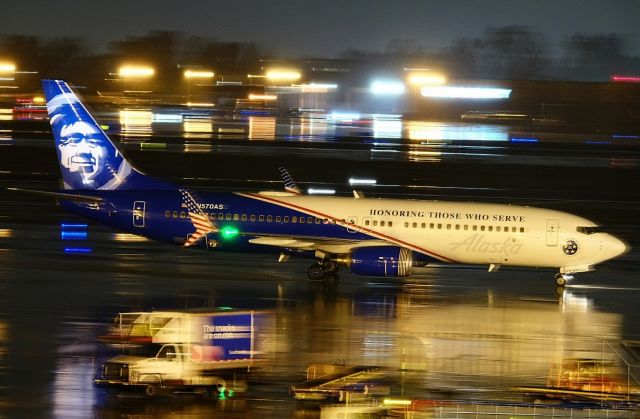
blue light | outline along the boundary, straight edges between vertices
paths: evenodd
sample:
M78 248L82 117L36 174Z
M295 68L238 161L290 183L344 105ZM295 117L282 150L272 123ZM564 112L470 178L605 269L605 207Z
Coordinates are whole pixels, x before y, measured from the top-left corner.
M92 249L90 248L65 248L64 251L67 254L87 254L92 252Z
M640 139L640 136L632 135L622 135L614 134L613 133L612 138L617 139Z
M60 226L63 229L77 229L86 228L89 226L86 224L75 224L61 223Z
M62 231L61 234L61 239L64 240L86 240L88 235L87 232L77 231Z
M610 141L600 141L586 140L585 143L588 144L604 145L608 144L612 144L612 142Z
M540 141L536 138L511 138L511 140L510 141L514 143L537 143Z

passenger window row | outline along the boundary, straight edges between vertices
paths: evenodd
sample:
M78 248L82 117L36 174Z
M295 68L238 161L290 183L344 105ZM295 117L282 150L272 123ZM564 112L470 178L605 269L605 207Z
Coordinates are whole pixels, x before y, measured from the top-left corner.
M214 221L216 220L237 221L266 222L302 224L328 224L345 223L345 220L340 220L324 218L310 217L287 216L257 215L253 214L221 213L205 213L210 220ZM184 211L167 211L165 213L165 218L188 218L188 213Z
M524 233L524 227L509 226L477 225L460 224L426 223L410 222L406 221L404 224L404 228L439 229L471 231L508 232L516 233L517 232ZM392 227L392 221L374 220L364 219L364 226L370 226L377 227L375 226L386 227L384 226Z

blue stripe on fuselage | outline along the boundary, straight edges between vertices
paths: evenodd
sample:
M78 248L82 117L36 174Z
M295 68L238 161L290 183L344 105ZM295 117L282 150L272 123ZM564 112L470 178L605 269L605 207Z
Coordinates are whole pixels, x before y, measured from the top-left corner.
M346 227L330 223L317 222L318 218L297 210L231 193L197 192L197 199L204 213L208 215L217 228L221 230L230 227L237 229L240 234L234 239L224 240L220 238L221 247L246 247L246 241L254 235L269 235L293 237L365 240L373 238L367 234L347 231ZM187 212L187 208L183 207L181 196L177 190L146 190L144 191L89 191L84 194L101 196L104 200L100 205L70 202L66 201L63 205L67 209L117 229L145 236L152 239L172 243L178 243L195 231ZM143 201L145 206L144 227L134 227L134 203ZM225 215L225 220L218 220L219 213ZM270 246L258 245L255 249L263 249ZM253 214L257 217L255 221L249 220ZM231 214L231 220L226 220L226 214ZM272 221L267 223L267 216L272 216ZM284 217L289 217L289 223L284 223ZM259 221L259 215L264 216L264 221ZM297 217L297 223L292 222L292 217ZM237 213L239 220L232 219ZM305 219L305 223L300 222L301 217ZM246 220L242 220L242 215L246 215ZM277 217L281 217L279 222L275 221Z

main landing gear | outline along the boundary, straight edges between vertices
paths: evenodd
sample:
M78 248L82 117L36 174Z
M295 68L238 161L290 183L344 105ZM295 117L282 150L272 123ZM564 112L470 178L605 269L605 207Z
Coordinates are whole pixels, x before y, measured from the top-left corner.
M312 280L319 280L324 278L328 275L331 275L337 272L339 268L339 266L337 262L330 260L320 260L308 267L308 277Z
M556 284L560 287L564 287L567 283L569 280L573 279L573 276L571 275L560 273L556 273L555 278Z

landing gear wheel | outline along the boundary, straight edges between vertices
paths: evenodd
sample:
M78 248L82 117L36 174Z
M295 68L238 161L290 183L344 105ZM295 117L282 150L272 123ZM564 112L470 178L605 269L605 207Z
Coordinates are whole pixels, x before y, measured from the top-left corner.
M339 267L338 263L334 261L330 260L327 260L322 263L322 267L326 273L332 274L338 271Z
M326 273L325 269L319 264L312 264L308 269L308 277L312 280L319 280L325 277Z
M567 277L564 275L560 273L559 273L555 275L556 284L560 287L564 287L566 285L567 281Z

